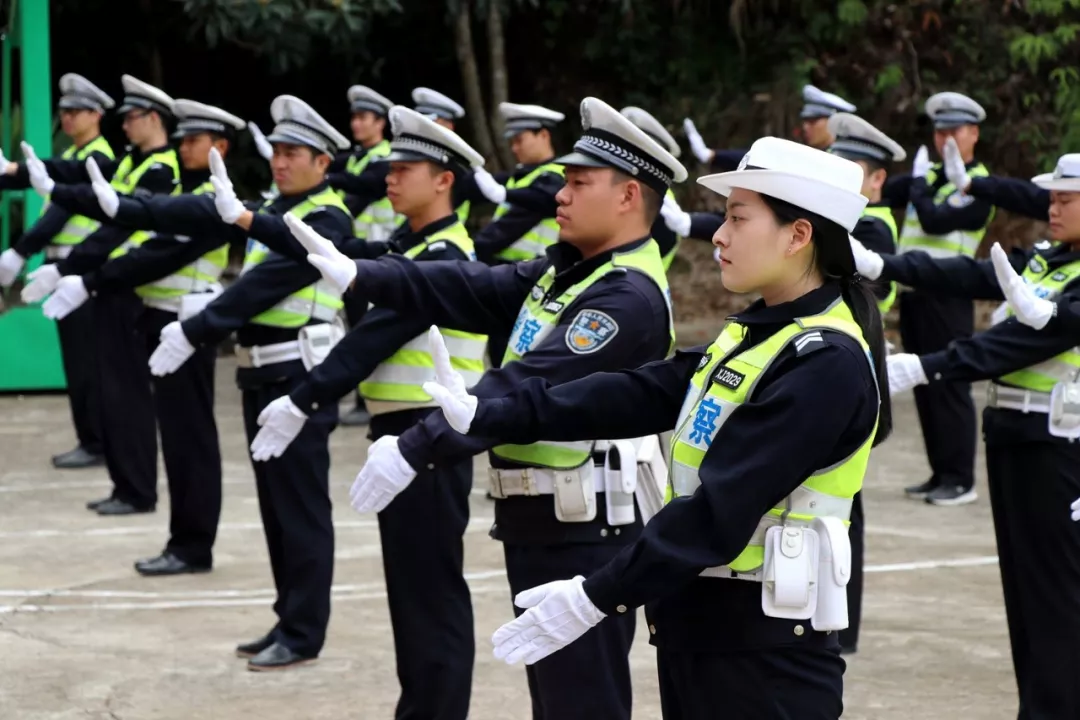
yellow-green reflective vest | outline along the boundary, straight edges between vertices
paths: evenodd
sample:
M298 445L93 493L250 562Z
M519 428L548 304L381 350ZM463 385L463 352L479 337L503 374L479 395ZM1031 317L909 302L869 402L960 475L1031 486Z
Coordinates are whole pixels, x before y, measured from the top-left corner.
M179 184L180 168L175 150L171 148L148 155L137 167L129 153L123 157L110 182L111 186L121 195L132 195L140 179L152 165L161 164L171 169L176 183L171 195L175 196L182 192ZM130 234L126 241L109 254L110 259L122 256L131 248L139 246L154 236L155 232L138 230Z
M896 245L898 238L898 232L894 217L890 207L873 207L869 206L864 209L863 215L876 218L884 222L890 231L894 246ZM877 304L882 317L887 313L894 303L897 295L897 285L894 281L889 284L889 294L883 299L878 299Z
M1076 346L1061 353L1054 357L1024 369L1012 372L1001 377L996 382L1024 389L1047 393L1059 382L1072 382L1080 378L1080 350ZM1037 296L1052 301L1058 297L1066 286L1080 278L1080 260L1074 261L1050 271L1044 257L1037 252L1031 258L1021 277L1032 286ZM1009 316L1014 315L1011 306L1008 311Z
M60 231L51 240L51 244L69 246L78 244L100 227L100 223L82 215L72 215ZM114 153L109 143L104 137L99 136L81 148L70 146L62 152L61 158L65 160L76 160L82 162L94 152L101 153L110 159L114 159ZM43 214L47 206L47 203L42 209Z
M707 351L706 362L693 376L679 416L671 444L669 482L665 502L681 496L691 495L700 485L699 468L719 429L728 421L738 422L738 410L751 397L762 375L788 345L809 334L822 331L841 332L854 338L863 349L870 364L870 351L845 302L838 300L822 315L799 318L759 345L737 351L746 333L745 326L730 321ZM726 570L747 574L760 568L764 560L764 538L768 528L786 522L807 525L816 517L838 517L847 523L854 495L861 487L876 430L876 426L857 450L841 462L813 473L790 495L770 510L760 522L749 544L726 568L710 569L706 574L724 576ZM744 448L745 452L768 452L768 448Z
M990 223L995 215L993 209L982 228L974 231L966 230L957 230L944 235L929 235L922 228L913 205L909 204L906 212L904 225L899 241L898 252L922 251L936 258L944 258L960 256L974 257ZM971 201L970 196L965 196L951 182L947 182L936 191L933 201L935 205L949 204L958 208ZM970 177L985 177L989 175L987 168L980 163L967 170ZM927 184L932 186L942 171L941 164L931 167L926 177Z
M384 196L362 209L354 219L353 228L355 237L366 238L371 237L381 239L389 236L402 220L403 216L396 215L388 198ZM389 140L383 140L370 148L362 157L350 157L346 165L346 172L356 175L361 174L375 158L386 158L392 152ZM345 193L339 190L339 197L344 198Z
M427 331L407 343L375 369L359 386L360 393L367 399L369 411L375 414L435 405L430 395L422 389L423 382L435 380L434 361L429 350ZM463 377L468 388L477 383L484 372L487 336L440 328L446 342L452 365ZM474 245L464 225L459 221L429 236L403 253L404 257L414 258L437 242L449 243L457 247L471 260L475 260Z
M669 270L672 263L677 253L678 248L684 238L676 234L674 243L667 253L663 257L663 264L665 271ZM672 190L668 189L666 196L674 201L674 194Z
M137 288L136 293L141 297L148 300L169 300L181 297L187 294L204 292L210 289L219 279L228 264L228 243L223 245L205 254L194 262L189 264L169 275ZM207 181L191 192L192 196L213 192L213 185Z
M529 260L544 256L548 248L559 240L559 227L554 217L544 219L496 255L500 259L511 262ZM520 179L510 178L506 184L506 190L511 190L527 187L544 173L553 173L563 177L565 172L564 166L554 163L549 163L538 166ZM492 220L497 221L510 210L511 205L504 201L495 210Z
M651 240L625 253L614 253L607 263L603 264L587 277L555 297L548 297L556 278L556 269L552 266L541 276L520 309L501 366L520 359L542 343L556 328L563 313L583 292L609 274L631 271L642 273L653 281L665 297L669 311L670 354L675 342L674 326L670 312L670 291L658 246L655 241ZM590 460L594 442L539 442L527 445L504 444L494 447L492 452L500 458L532 466L560 469L577 468ZM567 333L566 344L574 343L583 350L604 337L602 326L606 316L601 313L595 313L596 332L591 335Z
M272 307L249 320L250 324L281 328L299 328L309 323L312 319L328 322L333 321L343 306L342 298L331 285L322 280L291 294ZM333 189L327 188L306 198L289 211L300 220L317 208L324 207L335 207L348 215L348 210ZM265 260L270 252L268 247L254 239L250 239L241 276ZM268 200L259 210L260 214L272 202Z

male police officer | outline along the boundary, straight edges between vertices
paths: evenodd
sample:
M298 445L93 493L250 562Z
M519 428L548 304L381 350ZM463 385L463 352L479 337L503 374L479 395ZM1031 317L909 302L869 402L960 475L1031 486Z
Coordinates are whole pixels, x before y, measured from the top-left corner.
M104 516L152 512L157 502L157 440L153 421L153 401L145 371L145 345L138 334L133 332L146 306L131 292L107 294L94 298L94 327L104 456L114 487L110 497L88 503L87 507ZM121 194L171 194L179 191L179 165L175 150L168 142L167 124L172 120L173 99L161 90L126 74L122 79L125 95L118 112L124 115L124 130L133 146L118 162L105 161L101 169L114 188ZM118 247L145 242L145 233L109 223L101 226L53 264L43 266L27 276L32 281L21 292L24 302L37 302L53 291L63 275L80 275L100 267ZM72 184L89 182L86 164L77 160L39 161L27 145L26 172L32 185L42 196L50 194L57 181ZM138 377L146 378L146 382L131 382Z
M375 262L351 262L315 237L304 239L314 253L308 258L339 288L352 283L375 303L393 306L428 323L479 334L514 326L502 368L489 371L471 391L479 397L500 397L531 376L559 384L597 371L630 368L666 357L674 343L667 288L661 256L649 232L668 186L687 177L685 169L664 149L614 109L593 97L580 105L584 132L571 154L557 160L566 167L566 184L558 195L561 241L548 250L546 259L492 267L462 263L414 263L391 256ZM594 480L594 443L541 443L527 446L499 445L459 435L438 411L397 438L386 436L370 448L368 461L353 488L353 508L382 510L424 470L491 448L491 492L497 500L492 535L503 542L509 582L514 593L536 584L595 569L639 534L641 524L625 494L606 492L601 480ZM630 613L575 644L561 660L536 663L527 670L535 718L628 718L632 708L628 656L635 619Z
M974 478L976 420L969 382L941 382L914 388L916 406L932 473L928 481L906 488L907 495L938 505L958 505L975 501ZM948 181L941 164L931 166L925 146L916 153L910 182L908 210L899 242L899 252L923 251L935 258L974 257L994 213L989 202L965 194ZM944 350L951 340L972 335L974 318L970 299L944 296L927 290L913 290L900 293L900 328L904 351L919 355ZM971 98L954 92L941 92L929 98L924 109L934 124L934 143L940 156L948 139L953 138L970 177L987 176L987 169L973 158L979 135L979 124L987 117L984 109Z
M207 345L174 374L153 378L154 413L144 421L159 428L170 497L170 537L163 551L157 556L137 561L134 566L141 575L168 575L211 570L212 551L221 509L221 458L214 412L214 372L216 348ZM82 276L65 276L42 308L47 317L62 318L85 302L91 293L97 295L134 290L146 307L139 328L150 355L165 324L194 315L220 291L218 281L228 262L228 246L220 232L188 236L154 236L118 255L99 269ZM182 188L194 196L213 192L209 168L210 148L225 156L245 121L221 109L181 98L173 106L178 125L174 137L180 140L178 152L183 166ZM52 193L57 204L79 208L90 214L103 211L113 222L135 228L154 227L154 210L169 199L162 197L120 197L93 166L93 193L88 197L60 184ZM91 199L95 207L88 209L79 204ZM149 375L143 362L142 376Z
M91 306L87 305L58 323L57 327L77 445L74 449L53 457L52 462L56 468L79 468L103 464L99 409L99 397L95 364L93 314ZM62 159L83 161L92 157L101 163L115 157L111 146L101 134L100 125L104 112L115 105L113 99L84 77L68 72L61 77L59 84L61 96L58 104L62 130L74 143L61 154ZM99 224L89 218L72 214L51 203L38 220L13 246L0 254L0 287L10 287L28 258L44 249L47 261L55 261L70 253L72 248L97 228ZM0 166L7 164L0 153Z
M468 712L474 654L473 618L468 587L463 577L463 537L469 518L468 498L472 487L472 456L466 456L423 472L397 502L378 515L401 693L396 718L465 718ZM291 393L272 402L258 418L261 429L251 446L253 460L265 460L282 454L317 407L333 404L357 382L372 412L371 433L373 440L399 435L431 413L432 399L420 387L434 376L434 362L427 350L426 320L375 307ZM452 184L482 165L484 159L453 132L408 108L396 107L389 111L394 137L388 161L387 192L395 211L407 217L388 242L395 252L414 261L475 259L469 235L452 209ZM449 330L456 365L476 383L484 369L485 338ZM429 591L434 582L439 592Z

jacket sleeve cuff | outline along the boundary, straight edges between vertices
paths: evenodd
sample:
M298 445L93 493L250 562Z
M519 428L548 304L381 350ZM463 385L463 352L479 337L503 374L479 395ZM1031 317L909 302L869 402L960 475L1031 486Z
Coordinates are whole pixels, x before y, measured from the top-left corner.
M247 232L249 236L257 238L264 237L274 234L278 229L278 218L270 215L255 213L253 216L250 228Z
M310 417L315 412L317 412L319 403L315 396L313 384L305 380L290 392L289 397L297 408Z
M621 593L617 583L603 567L587 577L583 585L583 589L588 598L600 611L609 616L617 616L624 613L628 610L628 606L619 602L618 597ZM619 608L623 608L623 612L619 613Z
M417 471L434 469L434 458L431 448L432 444L426 436L425 429L422 422L408 429L399 437L398 446L402 455L412 468Z
M931 383L945 379L949 367L947 351L940 351L919 357L925 374L929 382Z
M82 276L84 286L88 293L93 294L97 293L100 289L99 275L97 271L94 271Z
M180 323L181 328L185 336L192 345L197 347L205 343L208 329L202 312Z

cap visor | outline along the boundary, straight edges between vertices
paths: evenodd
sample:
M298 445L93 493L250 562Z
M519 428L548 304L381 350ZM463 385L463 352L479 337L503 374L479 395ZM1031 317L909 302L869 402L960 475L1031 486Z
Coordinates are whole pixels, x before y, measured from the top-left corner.
M328 154L332 154L326 148L311 142L304 141L299 138L294 136L271 133L266 139L271 143L279 143L288 145L308 147L321 153Z
M394 149L385 158L385 162L430 162L436 164L441 164L436 160L420 153L406 150Z
M1050 191L1071 192L1080 192L1080 178L1055 178L1052 172L1035 176L1031 180L1032 183L1042 189Z
M609 168L613 166L598 159L579 152L572 152L553 161L554 163L566 166Z
M58 103L58 109L81 110L99 110L99 108L94 106L88 101L83 101L78 99L66 98L61 98Z
M124 103L118 108L116 112L121 115L134 110L143 110L147 109L131 104Z

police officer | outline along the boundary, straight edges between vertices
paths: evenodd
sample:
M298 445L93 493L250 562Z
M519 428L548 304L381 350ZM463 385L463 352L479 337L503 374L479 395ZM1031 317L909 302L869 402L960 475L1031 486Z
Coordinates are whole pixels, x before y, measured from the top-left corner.
M943 161L944 170L949 182L965 193L1011 212L1044 222L1048 220L1048 213L1050 202L1050 192L1027 180L1022 179L969 173L956 142L950 138L945 143Z
M728 218L717 237L724 285L733 292L761 294L762 299L734 316L713 344L628 372L598 374L557 387L533 377L500 398L472 397L445 363L439 378L448 387L431 390L455 429L505 442L639 436L674 428L666 506L650 520L638 540L601 568L524 590L514 602L526 612L494 633L495 656L509 663L557 663L579 643L646 602L651 640L656 647L664 718L840 718L844 666L834 631L847 623L843 610L847 536L845 522L864 475L872 445L890 431L888 398L880 400L876 384L885 382L883 330L873 295L858 280L847 236L863 212L862 171L853 162L786 140L764 137L749 149L745 169L703 178L698 182L727 197ZM817 588L817 604L809 599L811 583Z
M825 92L812 85L808 84L802 88L803 106L800 112L802 136L802 141L813 148L827 150L832 144L834 138L828 129L827 120L837 112L854 113L857 107L837 95ZM684 130L693 153L701 163L708 165L716 172L730 171L736 168L745 154L746 149L726 150L709 149L691 119L687 118L684 121Z
M171 199L154 210L160 230L190 235L220 233L225 241L250 237L241 278L196 316L164 326L160 343L150 358L151 373L161 376L176 372L201 346L215 346L232 332L237 332L237 383L241 390L245 428L250 443L258 429L257 418L272 401L285 394L305 370L303 359L314 357L313 347L327 344L334 336L333 324L342 306L339 294L318 281L318 274L303 261L305 253L292 237L281 216L288 211L336 243L347 245L351 239L362 249L364 243L352 237L351 218L341 199L328 185L324 176L334 154L348 147L348 141L306 103L294 96L280 96L270 105L275 127L267 139L274 145L273 174L280 196L249 208L240 203L222 166L211 175L215 196L189 196ZM237 647L238 655L250 658L248 668L255 671L282 669L314 660L322 649L329 616L334 544L328 483L329 455L326 441L337 420L337 404L330 404L313 412L300 435L279 459L252 464L277 596L273 609L279 621L265 636Z
M134 292L107 293L93 299L96 363L101 401L99 410L103 439L103 449L113 488L110 497L88 503L87 508L101 515L125 515L155 511L157 499L157 439L155 429L153 400L146 370L146 345L137 327L146 307ZM100 169L116 191L123 194L172 194L179 190L179 162L174 148L169 144L167 124L173 120L173 99L161 90L126 74L122 79L125 95L119 111L124 117L124 130L133 147L117 162L106 162ZM137 245L147 239L144 232L110 223L101 226L54 263L42 266L27 276L31 281L21 292L24 302L37 302L54 290L62 275L81 275L100 267L123 246ZM36 190L43 195L51 193L56 182L68 184L86 183L90 180L85 164L77 160L39 161L28 146L27 173Z
M1080 365L1076 334L1062 323L1048 323L1040 331L1009 318L972 337L954 340L945 350L921 355L902 354L889 357L889 385L893 394L921 385L953 381L991 380L983 422L989 488L1019 700L1019 718L1060 718L1080 716L1080 667L1060 659L1080 644L1080 539L1064 508L1080 494L1080 423L1074 411ZM1032 182L1051 193L1049 233L1054 243L1042 243L1029 252L1014 254L1011 264L1036 293L1050 301L1073 304L1080 296L1080 155L1065 155L1054 172L1035 177ZM967 257L935 258L916 252L893 257L879 256L856 249L860 270L915 287L927 287L941 293L1000 300L1004 296L992 263ZM997 264L1009 264L1000 248L996 249Z
M907 495L937 505L957 505L973 502L978 498L974 488L975 414L969 382L956 381L915 388L915 402L932 473L926 482L906 488ZM935 258L974 257L993 215L993 207L987 202L962 193L947 178L940 164L931 166L925 146L917 151L910 181L908 209L899 242L899 253L924 252ZM900 335L905 350L919 355L942 350L954 339L970 336L974 327L972 304L968 298L942 295L929 289L900 292ZM924 110L934 124L934 143L940 157L949 138L955 141L971 177L988 175L985 166L975 161L974 154L979 135L979 125L986 117L984 109L970 98L955 92L943 92L929 97Z
M513 329L502 367L487 372L473 390L479 397L500 397L533 377L560 384L596 371L629 369L667 356L674 341L663 262L649 231L669 184L685 179L685 169L666 151L613 108L595 98L586 98L580 107L584 132L571 154L556 160L566 167L566 184L558 195L560 240L543 259L493 267L464 263L413 263L391 255L374 262L350 262L314 243L315 259L340 288L352 282L375 303L399 308L403 314L458 331L482 333ZM409 492L424 470L490 450L490 486L496 501L493 537L503 542L509 583L513 593L563 576L592 572L640 534L641 520L634 514L615 516L593 456L595 442L513 444L463 436L453 431L441 413L434 413L396 438L386 436L370 449L368 461L353 488L353 507L361 511L382 510L400 492ZM534 719L629 718L632 709L628 655L634 631L634 615L629 613L572 647L564 658L527 669ZM438 595L442 588L429 584L424 591ZM560 480L558 497L554 494L556 471Z
M170 497L170 538L161 554L135 562L135 568L141 575L170 575L211 570L212 552L221 510L221 458L214 411L214 372L216 347L204 346L174 374L152 378L155 418L160 435ZM42 308L47 318L62 318L94 295L134 291L146 307L138 323L149 357L163 328L171 322L193 315L221 290L218 280L228 263L229 246L218 232L187 237L143 236L145 241L84 276L65 276ZM172 105L178 122L174 138L180 139L178 151L183 167L182 190L195 196L213 192L210 176L211 147L224 157L246 123L223 109L180 98ZM136 228L154 228L154 211L167 197L120 197L92 167L94 196L79 195L69 186L57 185L53 191L54 202L67 206L90 199L114 222Z
M473 481L472 456L461 456L454 462L423 470L399 500L378 514L383 561L401 692L395 715L398 719L436 718L464 720L468 714L475 649L470 594L463 576L463 538L469 519L468 501ZM376 306L292 392L273 401L257 419L262 428L250 446L255 461L281 456L317 408L333 404L357 382L372 411L371 436L377 444L400 435L432 412L433 402L420 386L433 377L434 363L427 351L425 319L401 315ZM395 210L407 219L388 241L391 248L402 257L417 261L464 261L476 259L468 233L452 209L452 184L482 165L484 158L453 132L405 106L389 111L394 137L388 159L387 192ZM454 335L454 359L475 384L484 370L485 337L447 330Z
M95 366L93 313L91 305L87 305L58 323L57 327L73 423L78 444L74 449L52 457L52 465L60 469L89 467L103 464L99 409L99 396ZM61 154L61 159L84 161L91 157L100 162L113 160L114 154L109 142L101 135L100 124L105 111L114 107L115 103L111 97L81 75L67 73L61 77L59 84L61 96L58 103L62 130L74 143ZM44 250L48 261L54 261L68 255L72 248L98 227L98 223L86 217L74 215L55 205L48 205L39 219L13 246L0 254L0 287L9 287L23 267L26 259Z

